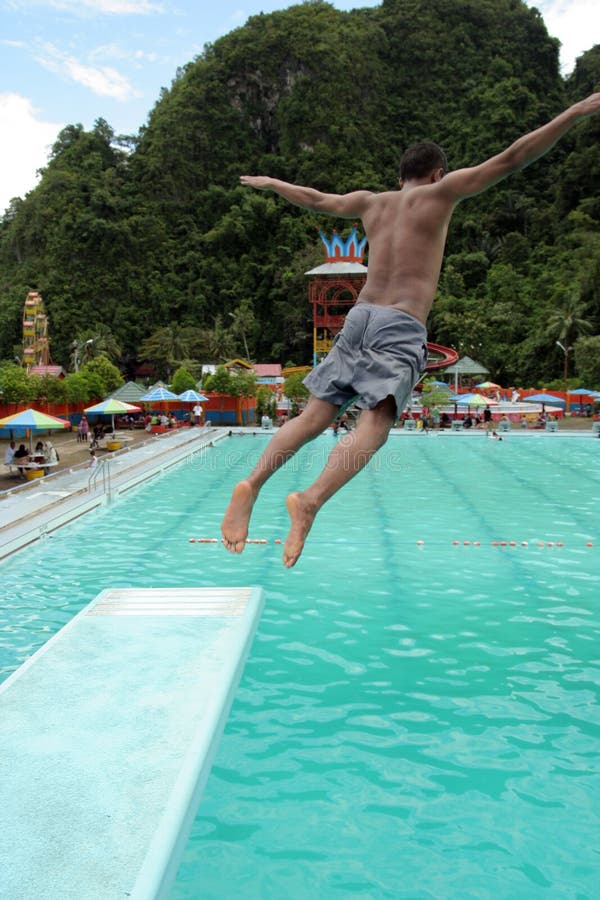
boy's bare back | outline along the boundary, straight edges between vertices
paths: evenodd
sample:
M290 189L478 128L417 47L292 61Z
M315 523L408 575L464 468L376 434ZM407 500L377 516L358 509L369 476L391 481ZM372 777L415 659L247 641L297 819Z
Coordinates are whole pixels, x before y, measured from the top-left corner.
M357 300L390 306L407 313L425 323L434 298L441 268L448 226L454 204L439 183L404 187L399 191L368 195L364 200L364 208L360 215L368 240L369 252L367 280Z

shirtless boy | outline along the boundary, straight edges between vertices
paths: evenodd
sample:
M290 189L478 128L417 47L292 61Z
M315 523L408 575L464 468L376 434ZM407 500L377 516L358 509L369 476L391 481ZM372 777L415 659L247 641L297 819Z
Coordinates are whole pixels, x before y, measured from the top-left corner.
M405 151L400 164L400 190L379 193L361 190L338 196L264 176L241 176L241 184L272 191L292 203L315 212L362 221L369 247L367 280L328 356L304 380L312 395L303 413L280 427L248 477L236 485L222 523L223 545L232 553L243 552L253 505L264 482L302 446L328 428L343 406L354 399L362 410L357 426L335 445L320 475L308 489L288 496L285 503L292 523L283 550L283 564L290 569L298 560L315 516L323 504L361 470L386 440L396 417L403 411L426 360L426 320L437 289L448 227L453 210L460 201L480 193L544 155L577 121L600 111L600 92L573 105L543 126L519 138L511 146L481 164L447 173L446 159L439 147L429 141L417 144Z

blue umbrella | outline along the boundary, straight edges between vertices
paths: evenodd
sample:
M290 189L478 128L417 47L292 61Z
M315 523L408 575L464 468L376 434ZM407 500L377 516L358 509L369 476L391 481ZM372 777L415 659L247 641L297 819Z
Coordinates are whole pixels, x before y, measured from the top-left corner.
M149 402L147 403L166 401L173 401L178 400L181 398L174 393L163 387L155 387L140 397L138 402Z
M557 406L565 406L565 400L557 396L546 393L539 393L523 398L521 402L532 403L538 403L542 405L542 408L546 404Z
M190 389L177 396L182 402L197 402L208 401L208 398L202 394L192 389Z
M597 400L598 396L599 396L598 392L581 387L568 390L566 394L570 397L578 396L578 401L579 411L581 412L583 406L583 402L582 397L592 398L592 400Z

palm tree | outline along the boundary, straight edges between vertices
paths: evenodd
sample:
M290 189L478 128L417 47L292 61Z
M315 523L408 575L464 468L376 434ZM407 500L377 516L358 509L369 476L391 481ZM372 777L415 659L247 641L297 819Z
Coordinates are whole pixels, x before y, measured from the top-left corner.
M245 359L250 362L250 353L247 339L249 335L252 335L256 328L256 320L252 306L249 300L245 298L239 305L234 312L228 313L232 320L230 328L232 333L241 337L245 352Z
M168 370L175 365L179 365L184 359L192 358L196 356L193 352L193 346L198 338L198 329L186 327L173 323L169 325L159 329L144 341L140 348L140 356L144 359L149 359L164 367Z
M557 308L549 315L546 330L548 335L554 337L555 342L564 353L564 371L563 375L565 393L568 389L568 355L578 337L588 334L592 331L593 327L591 323L585 316L587 305L581 301L580 291L572 291L564 300L563 304Z
M587 309L587 305L581 301L580 291L572 291L564 300L549 316L547 322L547 334L567 346L573 344L579 336L589 334L593 328L592 324L585 316Z
M223 323L221 316L217 315L214 321L213 327L204 329L201 336L200 345L203 361L208 362L223 362L231 359L235 352L235 340L231 330L226 328Z
M90 345L92 349L92 354L91 359L94 356L103 355L116 364L121 359L122 351L121 347L117 339L114 335L110 327L102 323L94 327L91 336L93 343Z
M79 334L71 344L72 351L71 358L74 370L77 371L82 365L99 356L104 356L115 363L121 360L122 351L120 346L109 326L100 323L93 329L89 329Z

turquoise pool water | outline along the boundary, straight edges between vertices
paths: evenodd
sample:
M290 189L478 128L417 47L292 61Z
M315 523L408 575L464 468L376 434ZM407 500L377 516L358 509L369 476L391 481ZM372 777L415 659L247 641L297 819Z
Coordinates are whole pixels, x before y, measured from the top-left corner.
M324 435L269 482L256 508L251 535L270 543L249 546L240 558L228 556L219 545L189 543L189 537L215 537L230 488L262 449L264 436L234 437L2 564L3 602L0 608L0 673L5 676L106 586L264 585L267 605L173 891L173 900L204 898L488 898L598 898L600 821L599 737L600 629L600 442L591 439L511 436L501 443L477 435L392 437L378 458L322 511L296 569L284 570L274 538L286 537L285 494L308 483L334 439Z

